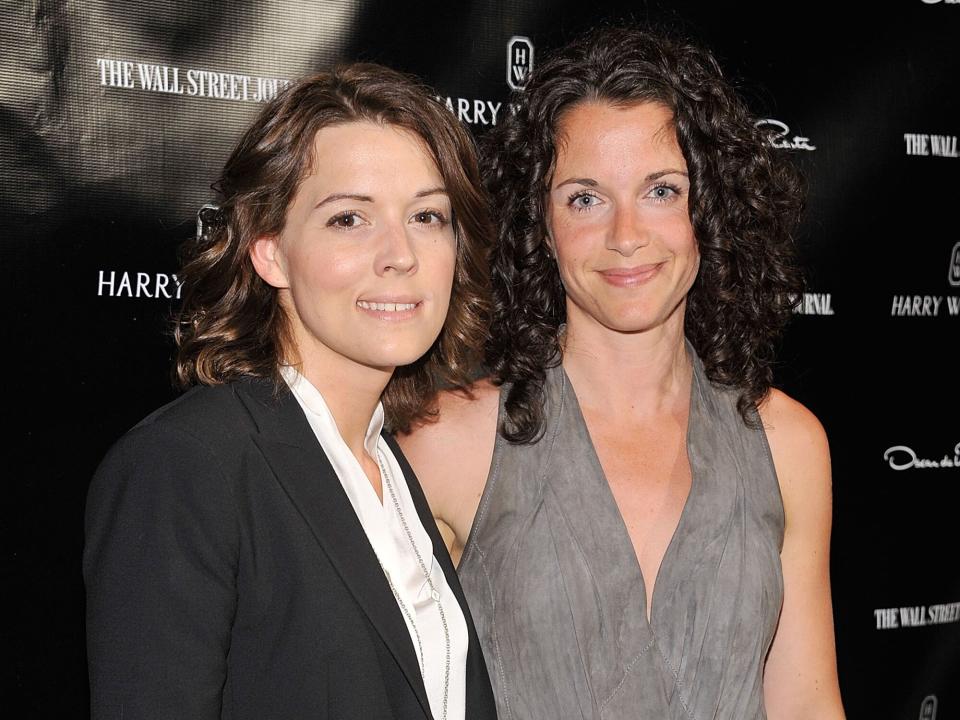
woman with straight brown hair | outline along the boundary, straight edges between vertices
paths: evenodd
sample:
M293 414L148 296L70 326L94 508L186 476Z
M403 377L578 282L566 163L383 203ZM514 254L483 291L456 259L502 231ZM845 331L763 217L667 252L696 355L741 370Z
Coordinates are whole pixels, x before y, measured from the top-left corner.
M206 212L206 231L187 248L184 301L176 329L178 382L191 390L139 423L114 446L98 470L89 491L84 562L93 718L285 718L398 718L447 720L496 717L489 681L460 584L413 473L383 424L402 429L421 416L437 383L464 385L486 312L483 253L490 231L471 138L418 82L381 66L352 65L300 81L265 107L234 149L219 182L220 208Z

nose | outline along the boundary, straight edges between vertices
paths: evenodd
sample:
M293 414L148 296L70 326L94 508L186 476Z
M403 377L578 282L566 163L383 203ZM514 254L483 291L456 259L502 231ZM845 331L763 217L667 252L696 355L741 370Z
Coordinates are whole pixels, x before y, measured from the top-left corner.
M401 222L391 224L385 229L381 238L376 259L376 267L378 274L385 274L392 272L403 274L409 274L416 271L418 264L418 259L405 225Z
M611 225L608 229L606 247L626 257L631 256L636 250L650 243L650 230L642 219L640 210L630 205L618 204L612 217Z

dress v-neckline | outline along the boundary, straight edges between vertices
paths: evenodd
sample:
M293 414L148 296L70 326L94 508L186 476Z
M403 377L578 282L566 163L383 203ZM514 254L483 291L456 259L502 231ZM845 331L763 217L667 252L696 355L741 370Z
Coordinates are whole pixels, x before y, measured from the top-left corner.
M618 536L611 544L623 547L632 560L630 564L638 579L644 598L643 616L647 627L652 631L658 608L657 597L663 593L660 589L673 564L678 561L671 557L676 554L681 530L691 512L690 508L699 485L698 475L691 457L691 440L694 418L700 415L694 411L694 405L700 391L699 361L695 354L688 348L693 363L687 423L684 445L691 474L690 488L684 501L679 518L658 566L658 570L653 580L652 596L649 600L649 615L648 610L648 586L621 510L603 468L572 383L562 363L558 367L562 381L562 395L570 405L570 411L574 413L586 440L588 459L617 520Z

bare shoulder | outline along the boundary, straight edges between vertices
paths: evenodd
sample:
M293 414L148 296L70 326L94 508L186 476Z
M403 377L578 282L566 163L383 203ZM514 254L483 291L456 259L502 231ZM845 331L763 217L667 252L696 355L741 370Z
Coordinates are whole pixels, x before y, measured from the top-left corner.
M798 454L802 455L810 452L821 453L828 453L827 437L822 425L816 416L802 404L785 393L777 389L771 389L770 393L758 409L772 450L775 443L780 451L788 455Z
M499 389L487 380L477 381L468 391L445 391L437 398L437 416L413 427L410 433L397 435L397 440L420 481L435 516L451 527L459 539L464 539L469 530L490 467L496 436L499 401Z
M827 436L818 418L805 406L780 390L772 389L769 395L758 408L774 461L788 518L793 510L829 504L831 489L831 471L829 446Z
M415 459L440 461L447 457L463 460L465 452L469 455L480 454L477 446L489 445L492 455L499 403L499 389L487 380L480 380L467 391L444 391L438 395L435 416L414 426L409 433L398 435L397 439L415 470L419 471Z

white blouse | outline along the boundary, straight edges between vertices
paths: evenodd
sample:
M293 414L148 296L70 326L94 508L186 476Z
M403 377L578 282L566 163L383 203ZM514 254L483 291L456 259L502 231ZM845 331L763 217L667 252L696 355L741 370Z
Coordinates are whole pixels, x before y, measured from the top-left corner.
M419 518L401 469L389 447L381 436L384 419L382 404L378 405L370 421L365 437L366 452L380 464L383 490L382 504L358 461L347 446L319 390L294 368L284 365L281 374L306 414L309 423L332 465L378 559L404 618L419 664L431 710L435 720L462 720L465 716L465 683L468 631L462 610L433 554L432 543Z

